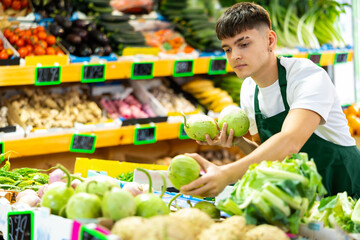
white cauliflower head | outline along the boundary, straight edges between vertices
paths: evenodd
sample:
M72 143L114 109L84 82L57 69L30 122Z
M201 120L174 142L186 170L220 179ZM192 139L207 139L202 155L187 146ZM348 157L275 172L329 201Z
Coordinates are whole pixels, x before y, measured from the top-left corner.
M250 240L275 240L273 239L280 240L289 240L289 236L288 238L287 236L284 231L283 232L280 228L270 225L264 224L255 227L247 232L246 235L247 239Z
M121 237L122 240L133 240L134 231L135 232L143 226L148 220L144 218L136 216L132 216L134 217L130 217L124 218L116 222L111 231L111 233Z

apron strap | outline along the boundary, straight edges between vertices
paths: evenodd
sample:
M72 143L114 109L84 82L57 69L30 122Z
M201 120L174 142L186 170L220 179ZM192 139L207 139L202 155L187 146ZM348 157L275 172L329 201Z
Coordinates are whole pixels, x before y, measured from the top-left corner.
M289 111L290 108L287 101L287 96L286 89L287 85L286 74L286 69L280 64L280 60L278 57L277 59L278 73L279 83L281 94L283 102L285 109L285 111ZM259 107L258 94L259 90L257 84L255 88L254 101L254 105L255 115L261 115L261 112Z

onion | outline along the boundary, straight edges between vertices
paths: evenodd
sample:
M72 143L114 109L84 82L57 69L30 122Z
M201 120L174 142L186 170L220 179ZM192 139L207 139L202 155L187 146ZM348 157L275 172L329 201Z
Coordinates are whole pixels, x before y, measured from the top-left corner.
M74 189L76 189L76 187L82 182L78 179L74 179L71 183L71 187Z
M39 189L37 193L40 198L42 198L42 197L44 194L48 189L49 184L46 184L42 185Z
M49 184L56 182L67 182L66 178L63 178L66 176L64 172L62 170L58 169L55 170L51 173L49 175Z
M38 196L36 192L34 190L30 189L25 189L27 190L21 191L21 192L17 194L16 198L16 202L17 202L22 198L27 195L33 195Z
M35 207L39 204L40 204L41 199L36 195L30 194L28 194L24 196L19 200L19 203L25 203L27 204L31 207Z

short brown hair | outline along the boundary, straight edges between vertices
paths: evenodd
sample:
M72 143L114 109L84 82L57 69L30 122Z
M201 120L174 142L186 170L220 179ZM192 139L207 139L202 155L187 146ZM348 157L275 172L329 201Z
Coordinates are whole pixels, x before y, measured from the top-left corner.
M234 5L228 8L221 16L218 20L216 25L216 29L217 37L221 40L226 38L233 37L241 32L246 30L253 29L262 25L267 25L271 30L271 22L270 17L267 11L262 7L254 3L246 2L242 2Z

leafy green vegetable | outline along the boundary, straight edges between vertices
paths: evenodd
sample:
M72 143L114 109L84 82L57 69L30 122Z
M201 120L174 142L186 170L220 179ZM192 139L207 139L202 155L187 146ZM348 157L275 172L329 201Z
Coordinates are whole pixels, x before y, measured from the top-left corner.
M317 194L324 195L326 191L321 182L321 177L317 171L313 159L309 161L306 153L301 153L285 158L282 162L276 161L264 161L259 164L252 164L241 180L236 183L231 197L222 201L218 204L218 208L232 215L244 215L248 222L254 224L269 223L280 227L293 233L297 233L301 218L314 202Z
M116 178L119 179L120 181L131 182L133 181L134 172L125 172L127 173L122 173Z

